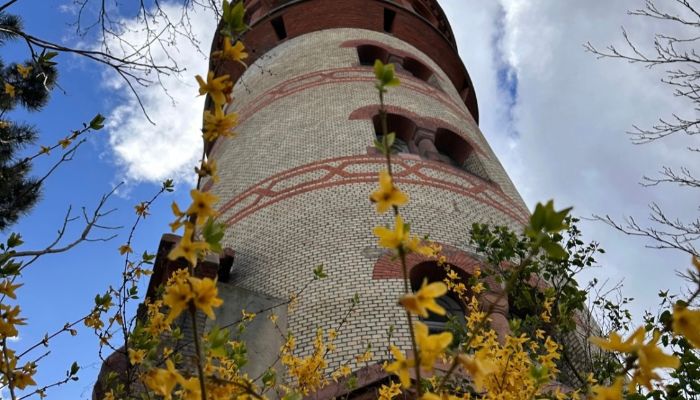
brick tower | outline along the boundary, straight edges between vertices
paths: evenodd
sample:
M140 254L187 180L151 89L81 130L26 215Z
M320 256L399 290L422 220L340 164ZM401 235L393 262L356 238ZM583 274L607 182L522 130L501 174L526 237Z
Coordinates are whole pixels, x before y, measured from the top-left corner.
M375 363L386 356L388 326L394 325L393 342L406 350L410 345L404 312L396 303L403 291L399 265L377 247L372 227L391 223L393 217L377 215L368 197L377 184L377 175L385 161L371 146L378 133L378 101L371 64L377 59L395 64L402 85L386 95L389 129L397 134L394 157L396 184L410 196L410 203L401 210L415 234L427 235L444 246L446 258L456 268L468 275L477 262L466 243L468 228L475 222L494 223L520 229L528 217L527 209L478 127L478 105L472 83L459 55L449 23L436 0L247 0L250 30L243 37L250 56L247 70L233 63L216 66L217 74L228 73L236 83L233 103L227 107L241 116L236 138L215 143L207 152L217 162L221 181L216 185L203 184L220 198L220 220L228 225L225 245L235 251L235 260L218 284L226 305L218 311L217 322L224 323L240 318L241 309L254 311L278 304L311 281L313 267L323 263L329 278L309 285L300 297L295 308L278 307L279 323L297 337L299 352L310 351L316 328L337 328L350 306L349 300L357 293L361 302L339 333L336 350L330 358L331 367L344 363L356 370L372 368L357 364L353 358L371 344L375 354ZM282 340L263 315L247 329L251 370L258 372L273 363ZM410 259L411 280L436 279L430 262L414 256ZM508 303L493 308L494 327L504 329ZM380 374L377 368L359 377L362 385ZM221 45L220 37L214 38L213 51Z

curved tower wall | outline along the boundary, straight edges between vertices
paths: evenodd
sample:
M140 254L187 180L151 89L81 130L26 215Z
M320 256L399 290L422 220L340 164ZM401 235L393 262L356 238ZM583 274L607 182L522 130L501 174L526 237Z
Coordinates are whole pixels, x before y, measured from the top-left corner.
M476 101L455 85L455 81L470 82L466 75L456 79L454 75L464 70L447 35L440 33L438 42L426 47L421 39L402 39L400 34L383 32L381 18L387 6L396 13L393 29L399 29L401 18L418 30L431 22L415 12L386 1L312 0L285 3L279 8L253 14L252 30L245 39L254 60L244 73L232 65L224 66L238 80L234 89L235 100L227 109L241 114L236 137L213 145L208 154L218 162L220 182L210 189L221 198L220 220L229 224L224 244L237 252L230 284L266 296L282 299L299 290L311 279L313 266L323 263L329 278L310 284L286 319L289 329L296 335L300 350L309 352L316 328L336 328L349 308L349 298L360 295L358 310L343 327L329 361L355 366L353 357L363 352L369 342L375 350L386 348L386 331L389 325L395 325L394 343L408 350L410 346L404 311L396 304L404 288L396 269L377 246L371 228L393 223L390 214L379 216L367 197L377 187L377 174L383 167L384 159L371 148L375 135L373 119L379 104L371 66L360 65L357 46L370 45L387 49L395 61L411 58L429 69L431 76L427 81L399 68L398 75L402 84L385 95L388 111L414 123L413 138L448 129L473 149L464 168L431 159L419 150L394 155L397 185L410 196L410 203L401 210L414 233L429 236L452 250L448 257L468 259L467 232L473 222L504 224L517 229L528 220L526 207L476 124ZM365 23L379 13L379 28L332 27L333 21L314 19L307 9L304 24L318 25L296 35L293 13L316 4L364 8L338 15ZM270 19L282 15L287 37L279 40ZM443 48L451 54L429 55L427 49ZM439 30L425 27L424 37ZM377 7L375 13L367 8L367 3ZM275 41L271 47L262 39Z

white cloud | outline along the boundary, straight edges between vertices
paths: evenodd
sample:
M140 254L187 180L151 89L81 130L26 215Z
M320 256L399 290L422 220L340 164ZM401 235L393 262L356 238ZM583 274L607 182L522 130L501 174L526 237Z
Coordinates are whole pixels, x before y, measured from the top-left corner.
M105 82L108 90L114 93L117 101L107 119L110 146L117 164L128 181L161 181L167 178L174 178L181 181L192 181L193 168L201 154L202 144L200 129L204 98L198 96L194 74L205 74L208 68L208 61L202 51L207 52L213 36L216 19L212 12L199 9L189 14L192 33L200 41L202 52L186 38L181 37L169 47L152 46L151 50L155 63L169 64L171 56L184 72L179 75L162 76L162 85L155 84L139 91L144 107L155 124L151 124L144 115L138 103L123 80L108 71L109 77ZM182 6L170 3L160 3L163 10L172 18L180 15ZM140 29L126 30L121 39L136 42L143 39ZM126 20L127 26L143 28L137 20ZM157 21L151 26L157 28ZM147 78L153 79L153 74Z
M587 40L602 48L611 43L619 45L622 39L620 25L624 25L640 43L651 43L654 33L668 28L656 22L626 15L627 7L643 7L643 2L573 1L534 2L519 0L504 0L486 3L478 0L442 0L443 5L452 23L462 56L474 82L480 110L480 126L528 204L553 198L559 206L574 205L577 215L609 214L617 219L629 214L644 222L648 211L647 204L654 201L664 204L682 219L690 220L698 208L693 193L668 186L651 189L641 187L638 183L643 175L652 175L663 165L694 165L680 137L644 146L634 146L625 133L635 124L648 127L658 117L678 111L694 112L673 97L668 89L658 82L663 72L612 60L599 60L582 49ZM681 284L674 276L673 269L685 268L689 260L677 252L643 249L645 242L624 236L601 224L583 221L588 237L602 242L608 253L598 261L606 267L591 274L603 279L626 279L627 293L641 300L634 306L638 316L642 308L652 308L656 305L655 292L667 288L678 291ZM517 96L511 110L508 95L498 84L497 73L502 68L511 68L517 76Z

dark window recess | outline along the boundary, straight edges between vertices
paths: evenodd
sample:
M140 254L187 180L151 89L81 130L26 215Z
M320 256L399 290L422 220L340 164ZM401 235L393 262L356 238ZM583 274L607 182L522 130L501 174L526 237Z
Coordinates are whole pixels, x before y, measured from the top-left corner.
M404 58L403 65L403 69L407 71L417 78L427 82L431 78L433 74L431 70L426 66L420 62L412 58Z
M357 47L358 57L361 65L368 66L374 66L375 60L379 59L384 63L388 63L389 54L386 50L380 47L372 45L362 45Z
M271 20L271 23L275 31L278 40L282 40L286 38L287 38L287 34L283 18L282 15Z
M384 11L384 28L383 26L384 31L388 33L392 33L393 31L393 27L394 21L396 14L396 12L390 9L385 8Z
M392 149L392 153L407 153L412 152L408 143L412 143L416 127L415 123L406 117L394 114L387 114L387 129L388 133L395 132L395 140ZM383 133L380 115L373 116L373 123L377 140L382 141L383 139Z

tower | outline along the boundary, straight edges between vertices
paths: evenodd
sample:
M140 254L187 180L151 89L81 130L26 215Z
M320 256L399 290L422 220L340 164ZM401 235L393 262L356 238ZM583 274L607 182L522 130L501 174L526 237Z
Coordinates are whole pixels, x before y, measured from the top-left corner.
M469 226L479 221L519 228L528 221L527 209L478 127L477 99L469 76L460 59L451 29L437 0L247 0L250 30L243 37L250 56L247 70L234 63L217 65L217 74L228 73L236 83L233 102L227 108L240 114L236 138L218 142L206 150L210 159L217 160L220 182L216 185L202 184L220 198L220 221L228 224L224 243L235 251L235 261L218 287L225 306L218 310L217 323L240 320L241 308L250 311L273 309L281 326L296 335L299 352L310 352L316 328L340 328L335 351L329 358L330 365L347 364L354 370L375 371L362 375L360 384L367 384L382 372L353 358L371 344L379 360L387 346L387 327L394 326L392 342L407 350L410 340L402 309L395 304L403 291L400 265L377 246L371 228L390 223L392 217L377 215L367 197L376 186L377 173L383 168L384 159L371 145L379 133L378 104L372 65L376 59L395 64L401 85L386 95L389 130L397 133L394 149L395 182L412 199L402 212L412 224L411 231L442 244L448 263L468 275L478 262L466 243ZM247 328L252 376L273 363L283 339L263 317ZM434 278L429 261L414 255L408 260L412 282ZM494 329L506 329L507 302L492 307ZM328 279L311 283L313 267L323 263ZM289 313L283 304L290 295L304 290ZM345 319L350 301L357 294L360 300L354 313ZM214 38L213 51L221 45L221 37Z

